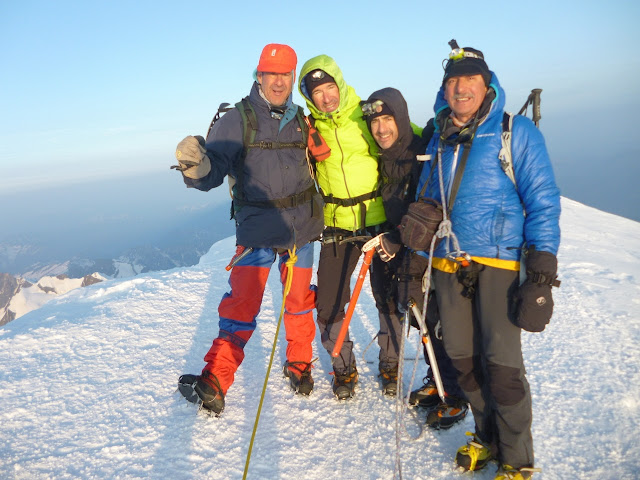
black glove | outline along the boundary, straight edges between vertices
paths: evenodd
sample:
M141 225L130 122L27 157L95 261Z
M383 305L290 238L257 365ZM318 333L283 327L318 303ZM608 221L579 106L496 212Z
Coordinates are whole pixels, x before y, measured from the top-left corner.
M532 246L527 256L526 263L527 278L519 288L516 294L516 325L529 332L542 332L550 321L553 311L552 285L557 287L561 284L557 279L557 257L549 252L538 251Z
M397 236L390 233L384 233L375 237L364 244L362 251L365 252L374 248L383 262L388 262L393 259L401 248L402 244Z

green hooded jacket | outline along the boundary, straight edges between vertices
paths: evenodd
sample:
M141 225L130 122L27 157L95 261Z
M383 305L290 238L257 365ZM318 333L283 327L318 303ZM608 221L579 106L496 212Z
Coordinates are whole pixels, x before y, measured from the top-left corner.
M386 220L382 198L378 195L374 198L348 205L333 204L327 197L346 200L356 198L377 191L379 184L378 155L377 146L369 131L360 107L360 99L353 88L346 84L341 71L333 59L326 55L319 55L309 60L303 65L299 78L299 89L315 121L315 127L332 150L329 158L317 164L317 179L325 199L324 214L325 226L338 228L350 231L356 231L364 227L382 224ZM314 104L303 80L307 74L316 69L321 69L333 77L339 89L340 101L338 109L330 113L321 112ZM366 209L365 225L362 225L363 207Z

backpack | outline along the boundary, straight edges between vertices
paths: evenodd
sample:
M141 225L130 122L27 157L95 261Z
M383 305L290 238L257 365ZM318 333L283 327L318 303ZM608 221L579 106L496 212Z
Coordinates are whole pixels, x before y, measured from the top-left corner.
M512 151L512 131L514 114L505 111L503 115L501 141L502 145L498 157L500 161L502 169L513 184L517 192L518 190L513 166Z
M503 115L501 140L502 146L499 155L502 169L513 184L517 193L518 189L513 166L512 151L512 138L513 120L516 115L505 111ZM533 89L530 94L525 103L517 115L525 114L529 105L532 105L532 119L537 128L539 125L539 120L541 119L540 108L540 95L543 89Z

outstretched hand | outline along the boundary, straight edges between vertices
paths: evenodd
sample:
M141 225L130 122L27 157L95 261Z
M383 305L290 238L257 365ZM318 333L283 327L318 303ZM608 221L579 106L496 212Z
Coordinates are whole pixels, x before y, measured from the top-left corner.
M204 139L200 136L186 136L177 146L175 155L184 176L193 179L199 179L205 177L210 172L211 168L210 162L206 152Z

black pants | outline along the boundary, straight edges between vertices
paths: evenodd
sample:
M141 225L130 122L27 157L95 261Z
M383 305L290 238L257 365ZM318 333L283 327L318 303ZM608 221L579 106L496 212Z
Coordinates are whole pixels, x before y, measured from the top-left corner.
M318 271L317 320L321 335L321 341L328 353L332 352L344 320L345 308L351 297L350 281L361 254L364 241L349 242L340 244L336 242L323 244L321 248ZM396 287L391 266L379 259L378 255L374 255L370 269L370 280L373 294L379 314L380 328L378 335L378 343L380 347L379 359L381 368L391 368L397 365L402 328L402 314L397 310ZM355 365L355 358L353 354L353 343L347 334L339 356L332 360L335 371L342 371L351 368Z
M476 432L482 440L492 446L500 462L516 468L533 464L533 444L531 430L532 415L530 390L525 374L521 345L521 330L510 321L509 305L511 297L518 285L518 272L476 264L474 293L469 294L468 287L460 283L458 274L435 271L433 275L442 324L444 345L458 373L458 381L470 403L476 426Z

